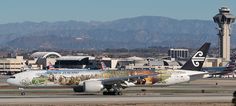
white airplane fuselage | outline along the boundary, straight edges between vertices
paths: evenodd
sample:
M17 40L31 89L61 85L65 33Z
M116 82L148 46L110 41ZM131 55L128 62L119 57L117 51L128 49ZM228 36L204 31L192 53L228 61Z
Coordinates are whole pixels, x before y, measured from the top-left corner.
M64 71L58 70L39 70L35 71L28 71L17 74L7 80L8 83L15 86L24 87L52 87L63 86L72 87L80 85L83 85L83 82L87 80L100 80L116 78L133 76L138 75L151 75L145 78L130 78L127 82L130 84L127 86L144 85L168 85L185 82L190 81L191 77L191 75L195 75L197 74L202 75L206 72L193 71L179 70L172 70L150 71L113 71L91 70L68 70L70 71L62 70Z

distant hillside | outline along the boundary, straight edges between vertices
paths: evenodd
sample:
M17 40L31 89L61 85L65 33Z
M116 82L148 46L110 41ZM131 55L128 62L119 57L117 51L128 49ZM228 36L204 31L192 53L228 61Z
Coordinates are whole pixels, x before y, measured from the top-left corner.
M155 47L159 46L166 47L198 47L202 44L207 41L212 42L216 47L217 43L217 30L215 29L217 26L213 21L193 20L178 20L165 17L153 16L142 16L140 17L128 18L106 22L80 22L74 21L56 22L52 23L46 22L37 23L31 22L18 23L2 24L0 26L0 46L7 46L17 48L26 48L30 49L34 48L65 49L94 49L117 48L132 48ZM233 27L232 43L233 47L236 47L236 27Z

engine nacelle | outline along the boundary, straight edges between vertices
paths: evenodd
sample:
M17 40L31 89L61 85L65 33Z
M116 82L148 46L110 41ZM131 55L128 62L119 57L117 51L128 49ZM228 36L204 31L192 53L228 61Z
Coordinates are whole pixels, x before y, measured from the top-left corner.
M88 93L100 92L104 87L101 81L93 80L87 80L89 81L85 81L83 84L83 86L79 86L73 87L74 92L90 92Z
M87 92L100 92L104 87L101 81L93 80L87 80L89 81L85 81L84 84L84 91Z

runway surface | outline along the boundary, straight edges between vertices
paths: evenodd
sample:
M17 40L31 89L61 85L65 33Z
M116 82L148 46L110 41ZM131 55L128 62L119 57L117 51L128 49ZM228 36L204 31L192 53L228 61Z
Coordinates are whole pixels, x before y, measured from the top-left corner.
M233 94L236 89L236 79L228 79L224 80L220 79L205 79L201 80L167 87L160 88L154 87L137 87L131 88L124 90L124 95L120 96L105 96L100 93L93 94L79 93L74 93L71 88L52 88L30 89L26 89L26 95L22 96L18 93L20 93L17 88L11 87L6 84L2 84L0 87L0 106L2 105L25 106L23 105L38 106L68 106L66 105L74 106L72 105L81 106L121 106L119 105L126 106L141 106L146 105L153 106L151 105L170 106L187 106L191 105L200 106L222 106L235 105L234 102L236 103L236 99L234 99ZM142 91L143 88L146 91Z
M28 96L26 97L6 97L2 98L1 96L0 102L3 103L20 103L18 104L25 103L79 103L103 103L112 103L121 102L138 103L157 102L199 102L229 102L229 104L232 100L232 96L189 96L181 97L175 96L171 97L161 96L157 97L147 96L138 97L132 96L86 96L82 95L84 96L70 97L49 97L51 96L43 97Z
M18 106L25 105L36 106L40 104L40 106L46 105L46 106L50 105L51 106L59 106L57 105L65 106L69 105L71 106L75 105L80 106L108 106L113 105L118 106L120 105L125 106L136 105L140 106L147 105L151 106L152 105L161 105L166 104L163 106L176 106L174 105L181 106L197 105L206 106L220 106L225 105L227 106L232 104L233 97L230 95L201 95L197 94L191 95L182 95L176 94L178 95L161 95L157 96L149 95L124 96L114 96L92 95L47 95L39 96L35 95L21 96L0 96L0 103L6 105L14 105Z

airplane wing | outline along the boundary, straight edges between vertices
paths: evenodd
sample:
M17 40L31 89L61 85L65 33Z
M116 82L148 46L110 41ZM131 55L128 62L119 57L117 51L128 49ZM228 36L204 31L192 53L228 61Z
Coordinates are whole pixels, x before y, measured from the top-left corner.
M146 78L150 76L155 76L158 74L148 74L144 75L136 75L125 77L119 77L115 78L103 79L101 80L103 85L109 85L118 84L125 83L125 81L127 81L131 79L137 79L135 80L139 79L143 79Z

